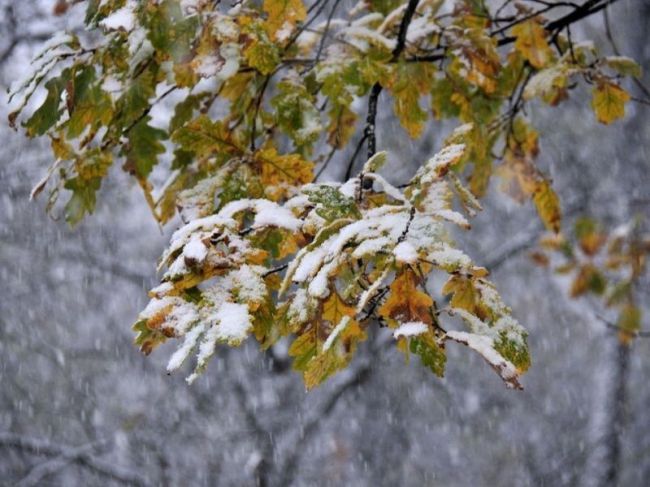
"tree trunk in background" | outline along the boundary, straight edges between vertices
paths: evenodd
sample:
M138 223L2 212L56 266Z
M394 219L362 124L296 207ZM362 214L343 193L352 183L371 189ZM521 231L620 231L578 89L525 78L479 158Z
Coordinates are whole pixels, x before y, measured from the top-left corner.
M602 485L613 486L618 485L622 466L622 457L621 453L622 437L625 427L625 420L627 405L626 389L631 349L629 345L617 339L616 350L616 356L614 362L614 368L611 379L612 393L610 405L610 413L603 441L605 446L604 474Z
M615 342L608 346L605 362L610 364L610 369L606 370L600 393L595 394L594 413L592 445L593 451L588 459L583 484L591 486L618 486L622 477L624 460L622 449L628 405L627 386L632 343L625 343L612 332ZM643 88L636 86L631 89L635 95L645 99L645 94L640 91L646 91L648 84L648 66L650 59L650 51L646 36L647 29L650 28L650 0L641 2L633 1L624 2L617 11L616 20L610 15L611 33L615 46L611 46L624 55L634 57L644 69L644 75L641 81ZM625 123L625 130L632 134L644 124L642 111L648 107L635 106L636 113ZM628 207L623 209L622 218L630 218L637 209ZM631 141L621 140L619 154L626 154L625 145ZM622 25L629 26L623 31L617 27ZM605 337L611 340L610 336Z

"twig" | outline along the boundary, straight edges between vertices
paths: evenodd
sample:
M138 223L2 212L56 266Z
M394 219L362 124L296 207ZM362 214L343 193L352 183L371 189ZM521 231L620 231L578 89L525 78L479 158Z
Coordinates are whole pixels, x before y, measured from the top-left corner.
M608 8L604 8L603 13L606 36L612 47L614 54L621 57L621 52L618 48L618 46L614 39L609 19ZM646 97L650 98L650 90L637 78L633 76L632 80L635 85L646 95Z
M305 443L311 439L315 431L325 418L330 414L341 397L351 388L360 385L370 377L371 370L371 363L368 359L364 361L359 361L339 374L337 382L331 394L318 407L313 410L313 414L307 418L300 432L300 436L295 443L295 447L282 467L282 477L278 485L288 486L292 484L300 458L305 449Z
M370 159L376 152L376 119L378 102L378 98L382 90L382 86L378 83L375 83L372 88L369 96L368 107L368 112L364 132L364 136L367 141L367 155Z
M281 272L281 271L285 270L288 266L288 264L284 264L269 270L262 274L263 279L264 278L275 273Z
M333 146L330 151L327 157L317 172L314 178L314 182L316 182L325 170L329 164L337 150L338 150L336 146Z
M595 316L609 328L628 334L633 337L646 338L650 338L650 330L639 330L635 331L629 330L624 329L618 325L608 320L601 316L596 314Z
M252 121L251 133L250 148L253 153L256 149L255 143L256 135L256 123L259 112L262 102L265 91L268 85L271 78L271 75L266 76L257 99L254 113Z
M368 135L364 133L365 134L361 137L349 162L344 176L344 181L347 181L351 176L355 161Z
M556 35L560 32L567 26L596 13L619 0L608 0L599 4L599 0L589 0L583 4L564 16L545 25L545 30ZM439 61L445 58L445 51L423 56L418 56L406 59L407 62L432 62ZM497 40L497 46L501 47L512 43L517 39L513 36L507 36ZM494 36L499 31L495 31L489 35Z
M335 0L334 4L327 18L326 24L324 29L322 35L317 53L314 61L314 65L318 63L324 47L326 37L329 31L330 27L331 21L340 2L340 0Z
M235 382L234 389L240 403L240 407L244 414L247 423L251 429L256 439L260 452L261 458L259 462L255 467L256 486L261 487L266 487L269 483L270 470L273 464L273 445L270 432L262 426L258 419L258 415L255 410L251 407L245 390L243 386L240 382Z
M372 88L369 96L368 109L368 113L366 121L365 134L367 138L368 148L368 158L372 157L376 151L376 141L375 126L377 110L377 104L378 98L382 90L382 86L377 82ZM397 36L397 42L392 54L392 61L396 61L402 53L406 43L407 31L418 4L420 0L410 0L403 15Z

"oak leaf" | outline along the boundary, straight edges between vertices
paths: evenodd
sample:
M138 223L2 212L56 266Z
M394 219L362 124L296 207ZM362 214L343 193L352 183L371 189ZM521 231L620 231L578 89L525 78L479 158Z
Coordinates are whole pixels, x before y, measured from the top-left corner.
M607 82L603 82L598 84L593 90L592 95L592 107L598 121L604 124L609 124L625 115L625 105L630 99L630 95L618 85Z
M546 39L546 32L543 26L534 18L513 27L512 33L516 38L515 43L515 47L530 63L534 67L540 69L545 67L552 58L552 51Z

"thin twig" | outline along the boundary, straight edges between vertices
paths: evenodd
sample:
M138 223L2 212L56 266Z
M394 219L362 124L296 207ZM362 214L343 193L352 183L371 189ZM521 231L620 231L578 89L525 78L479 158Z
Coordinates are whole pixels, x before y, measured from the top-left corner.
M281 272L281 271L285 270L288 266L288 264L284 264L269 270L261 275L264 278L275 273Z
M350 179L356 159L367 137L366 132L360 139L350 160L348 163L346 171L344 177L344 181Z
M271 78L271 75L266 76L257 99L254 114L252 121L251 133L250 148L253 153L256 149L255 143L257 127L256 126L257 117L258 117L262 102L265 91L268 85Z
M632 337L646 338L650 338L650 330L636 330L638 331L627 330L612 322L599 315L596 315L597 318L606 325L607 328L613 329L629 335Z
M340 2L340 0L335 0L334 4L328 16L325 27L323 31L318 50L315 59L314 64L318 63L321 55L324 48L325 40L330 28L331 21Z
M620 51L616 42L614 39L609 19L608 8L604 8L603 13L606 36L610 44L615 55L621 56L621 51ZM646 97L650 98L650 90L637 78L633 76L632 80L635 85L646 95ZM643 101L637 100L634 101L639 101L643 103Z

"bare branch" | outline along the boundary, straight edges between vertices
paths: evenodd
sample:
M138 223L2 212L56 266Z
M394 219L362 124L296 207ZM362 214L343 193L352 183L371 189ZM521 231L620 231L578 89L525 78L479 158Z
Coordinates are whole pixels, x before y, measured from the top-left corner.
M0 447L18 449L39 455L66 456L72 457L74 462L86 467L95 472L104 476L123 483L141 486L146 486L150 485L147 479L136 473L107 461L101 460L92 456L88 451L77 451L80 449L87 448L88 444L77 448L63 445L55 444L47 440L27 437L21 435L5 432L0 432Z
M61 454L52 459L42 462L37 465L21 480L16 485L16 487L28 487L37 486L45 478L62 470L82 456L91 453L94 449L107 443L105 440L71 448L66 450Z

